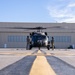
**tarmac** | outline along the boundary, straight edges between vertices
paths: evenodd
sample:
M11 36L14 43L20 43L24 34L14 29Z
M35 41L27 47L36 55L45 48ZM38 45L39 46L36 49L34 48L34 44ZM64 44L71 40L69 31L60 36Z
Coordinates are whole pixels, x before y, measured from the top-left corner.
M0 51L0 75L71 75L75 75L75 49L58 49L50 50L52 49L48 50L43 48L40 50L39 50L36 48L31 50L27 50L23 48L1 48ZM14 74L13 73L14 71Z

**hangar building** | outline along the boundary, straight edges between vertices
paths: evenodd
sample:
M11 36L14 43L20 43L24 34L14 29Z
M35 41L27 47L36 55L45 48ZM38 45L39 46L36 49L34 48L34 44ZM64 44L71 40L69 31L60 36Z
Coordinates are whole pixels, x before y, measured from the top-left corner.
M10 30L10 27L38 27L39 26L46 27L61 26L62 26L62 28L58 27L60 28L52 28L44 30L42 31L48 32L49 40L51 40L52 35L54 38L54 42L55 40L54 44L56 48L67 48L71 45L75 45L75 23L39 23L33 22L35 23L30 22L32 23L20 22L0 22L0 48L5 48L3 47L12 48L25 48L26 46L26 40L27 34L28 36L30 32L35 31L33 30L18 29L13 29L11 28ZM5 27L9 27L9 29L7 28Z

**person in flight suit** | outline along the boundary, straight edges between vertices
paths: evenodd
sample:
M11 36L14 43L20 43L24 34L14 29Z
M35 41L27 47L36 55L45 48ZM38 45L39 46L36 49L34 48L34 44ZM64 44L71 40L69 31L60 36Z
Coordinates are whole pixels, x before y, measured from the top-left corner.
M27 39L27 51L29 49L30 41L30 39L28 35L26 41Z
M53 36L51 41L52 49L53 51L54 49L54 38Z

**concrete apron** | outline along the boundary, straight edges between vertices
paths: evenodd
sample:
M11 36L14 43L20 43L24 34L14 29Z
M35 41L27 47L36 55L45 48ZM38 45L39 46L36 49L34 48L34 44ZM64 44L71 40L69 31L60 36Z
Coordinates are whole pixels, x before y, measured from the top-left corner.
M44 55L40 56L42 55L37 55L37 56L34 62L33 63L31 70L29 75L56 75L56 74L48 63L45 56ZM37 54L44 54L39 50Z

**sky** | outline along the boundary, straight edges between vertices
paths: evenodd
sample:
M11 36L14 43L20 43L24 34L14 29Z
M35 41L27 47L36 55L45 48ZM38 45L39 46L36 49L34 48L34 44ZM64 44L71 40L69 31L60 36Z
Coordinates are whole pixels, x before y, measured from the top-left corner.
M62 22L75 23L75 0L0 0L0 22L47 22L51 23L50 22L54 23L58 22Z

